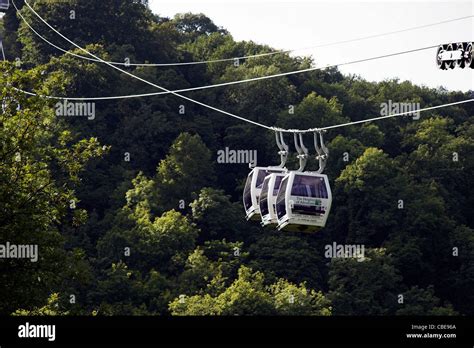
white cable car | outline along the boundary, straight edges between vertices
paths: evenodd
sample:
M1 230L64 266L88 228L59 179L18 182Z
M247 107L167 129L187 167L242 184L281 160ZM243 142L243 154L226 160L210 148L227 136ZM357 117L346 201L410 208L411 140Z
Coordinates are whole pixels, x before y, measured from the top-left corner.
M255 167L248 175L243 194L243 202L246 213L247 220L256 220L260 219L259 197L262 191L263 184L265 179L269 174L276 173L285 173L288 171L284 168L288 154L288 147L284 142L282 133L276 132L277 145L280 150L279 153L281 157L281 163L279 166L269 167Z
M275 167L255 167L249 174L246 182L243 196L244 206L246 210L247 220L256 220L260 219L260 210L258 202L260 195L262 191L264 181L267 176L272 173L286 173L286 169Z
M440 45L437 50L436 61L438 68L442 70L453 69L457 66L461 68L469 67L474 69L474 63L473 54L474 56L473 45L474 43L470 42L460 42L460 43Z
M277 224L278 220L276 212L276 200L281 183L286 174L282 173L272 173L265 178L262 189L259 199L259 203L260 213L262 221L262 227L270 224Z
M289 172L282 180L276 201L276 208L279 230L302 232L316 232L325 226L330 212L332 201L332 195L327 175L322 174L328 157L328 150L324 145L322 134L323 133L319 132L319 138L321 146L318 145L318 136L314 132L314 142L318 156L316 157L319 161L319 170L316 172L304 172L308 156L308 152L303 143L302 133L299 134L299 145L297 135L294 134L296 147L300 161L300 168L296 171Z
M0 12L6 12L9 8L9 0L0 0Z
M278 229L283 230L302 232L316 232L325 226L331 208L332 196L327 176L323 174L290 172L283 180L281 184L276 203L276 208L278 220Z

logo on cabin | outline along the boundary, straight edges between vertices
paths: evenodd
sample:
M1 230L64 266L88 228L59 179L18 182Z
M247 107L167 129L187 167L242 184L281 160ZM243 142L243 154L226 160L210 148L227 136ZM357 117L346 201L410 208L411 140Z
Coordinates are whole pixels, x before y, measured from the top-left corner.
M320 206L322 205L322 201L320 199L316 199L308 197L306 197L296 196L296 201L295 203L299 205L307 205L316 206Z

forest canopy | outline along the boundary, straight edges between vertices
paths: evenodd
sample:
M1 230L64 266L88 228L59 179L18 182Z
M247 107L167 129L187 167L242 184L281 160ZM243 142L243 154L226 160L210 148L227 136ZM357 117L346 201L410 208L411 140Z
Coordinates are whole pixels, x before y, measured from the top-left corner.
M169 95L93 102L95 118L57 116L54 100L25 95L11 86L44 95L94 97L156 92L152 88L96 62L82 60L55 49L35 35L11 7L2 20L3 44L8 61L0 63L0 90L3 108L0 117L0 243L32 244L39 245L39 260L0 259L0 314L7 315L474 315L474 175L474 107L473 103L425 112L419 118L405 117L330 131L325 135L330 154L327 170L335 199L326 228L315 234L286 233L245 220L241 194L249 165L219 162L218 153L224 149L257 151L260 166L280 163L273 133ZM37 12L61 33L107 61L174 63L240 57L275 51L270 47L247 41L235 41L231 33L213 23L205 14L183 13L171 19L154 14L144 5L127 0L105 1L88 0L30 1ZM395 79L374 83L332 68L245 84L190 92L186 96L265 124L294 128L324 126L378 116L384 102L420 103L421 108L473 98L474 92L456 92L419 86ZM188 88L308 68L319 59L277 54L268 56L209 64L155 67L125 67L130 72L169 89ZM364 245L365 260L325 257L326 245ZM73 53L84 55L57 37L24 6L19 11L47 39ZM287 166L297 168L297 161L293 152ZM313 155L308 169L318 167Z

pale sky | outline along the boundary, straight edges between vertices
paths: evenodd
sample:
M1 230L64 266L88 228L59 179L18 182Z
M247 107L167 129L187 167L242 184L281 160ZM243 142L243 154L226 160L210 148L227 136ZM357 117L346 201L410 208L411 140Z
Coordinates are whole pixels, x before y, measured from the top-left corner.
M164 16L172 17L177 13L190 12L206 14L214 23L227 29L233 36L235 40L250 40L280 49L296 49L387 32L467 16L474 14L473 0L431 1L344 1L294 0L290 1L272 0L150 0L150 6L154 13ZM317 66L329 65L428 46L461 41L474 41L474 19L470 18L464 20L363 41L324 48L296 51L295 55L313 55ZM341 67L341 72L357 74L370 81L379 81L389 78L398 78L431 87L443 86L450 90L474 90L474 69L459 69L440 71L435 64L436 48L430 50Z

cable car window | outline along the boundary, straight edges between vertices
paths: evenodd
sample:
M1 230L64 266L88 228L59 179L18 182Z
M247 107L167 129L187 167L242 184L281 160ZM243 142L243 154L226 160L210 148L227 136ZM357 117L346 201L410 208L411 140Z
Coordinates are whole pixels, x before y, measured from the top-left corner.
M278 194L279 189L281 184L281 182L283 178L283 176L278 176L275 178L275 182L273 190L273 196L277 196Z
M260 189L266 176L273 173L282 173L282 170L265 170L263 169L258 171L258 174L256 182L256 188Z
M317 177L300 175L296 175L294 181L291 193L294 196L298 196L307 197L328 199L328 194L324 178L322 177Z
M263 182L266 176L267 176L267 172L264 170L259 170L256 182L256 188L260 189L261 187L262 189Z
M288 180L288 178L284 178L281 184L277 198L277 201L276 206L278 218L280 218L286 215L286 209L285 200L286 191Z
M9 0L0 0L0 9L3 10L8 10L9 8Z
M262 189L262 192L260 196L260 207L261 215L263 216L268 214L269 213L268 208L267 198L268 196L268 185L270 178L266 178L264 181Z
M246 210L250 209L252 205L251 190L251 184L253 176L253 171L247 178L243 195L245 208Z

